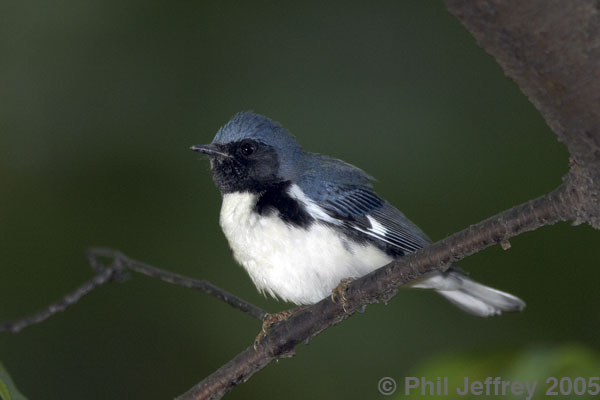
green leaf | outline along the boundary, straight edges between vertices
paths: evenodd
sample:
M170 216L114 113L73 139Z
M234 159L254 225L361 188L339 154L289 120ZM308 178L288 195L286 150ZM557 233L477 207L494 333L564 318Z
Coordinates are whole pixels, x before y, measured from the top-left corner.
M0 400L27 400L27 398L18 391L14 383L6 370L0 362Z

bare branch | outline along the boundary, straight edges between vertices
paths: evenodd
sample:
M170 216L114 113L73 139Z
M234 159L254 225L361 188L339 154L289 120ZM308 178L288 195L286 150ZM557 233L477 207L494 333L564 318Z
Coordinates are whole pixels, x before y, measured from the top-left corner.
M572 218L571 205L574 200L563 185L555 191L503 212L418 251L400 258L385 266L367 275L348 284L345 295L346 301L342 304L333 303L331 299L327 298L297 314L288 320L277 323L269 329L268 334L255 351L251 346L177 399L182 400L218 399L239 383L245 381L276 358L293 355L295 346L307 341L325 329L338 323L347 318L366 305L389 300L397 293L399 287L423 274L438 268L445 270L453 263L493 245L536 228Z
M55 314L78 302L83 296L89 293L94 289L108 282L126 280L125 272L129 270L152 277L157 278L169 283L200 291L222 300L229 305L262 321L268 315L265 311L218 287L205 280L199 281L157 268L129 258L117 250L101 248L89 249L87 253L91 267L98 273L93 278L59 300L34 314L25 318L10 322L0 324L0 332L5 331L16 333L29 326L43 321ZM99 260L100 257L112 259L112 263L108 266L103 265Z

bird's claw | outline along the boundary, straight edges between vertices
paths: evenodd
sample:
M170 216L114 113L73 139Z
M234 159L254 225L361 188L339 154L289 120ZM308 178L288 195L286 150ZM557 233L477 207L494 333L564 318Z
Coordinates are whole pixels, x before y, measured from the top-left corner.
M279 322L284 321L290 318L298 312L302 310L308 306L300 306L287 310L286 310L273 314L267 314L263 321L262 328L256 338L254 342L254 349L257 350L258 346L262 340L266 337L271 326Z
M348 312L346 308L347 303L347 299L345 295L347 290L348 284L355 280L352 278L347 278L341 280L338 286L333 290L331 295L331 299L333 303L340 303L345 313Z

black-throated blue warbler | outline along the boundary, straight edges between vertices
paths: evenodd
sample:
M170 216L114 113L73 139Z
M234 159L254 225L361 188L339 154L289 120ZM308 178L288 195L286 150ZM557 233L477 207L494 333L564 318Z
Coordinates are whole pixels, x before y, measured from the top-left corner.
M360 277L400 257L430 244L430 239L402 213L374 192L371 177L360 169L340 160L302 150L292 135L279 124L264 116L248 112L243 112L236 115L218 131L211 144L190 147L209 157L213 178L223 196L220 223L236 260L244 267L260 292L300 305L315 303L329 295L343 279ZM503 311L521 311L525 305L519 298L473 281L454 267L445 272L433 271L406 286L434 290L465 311L478 316L498 315Z

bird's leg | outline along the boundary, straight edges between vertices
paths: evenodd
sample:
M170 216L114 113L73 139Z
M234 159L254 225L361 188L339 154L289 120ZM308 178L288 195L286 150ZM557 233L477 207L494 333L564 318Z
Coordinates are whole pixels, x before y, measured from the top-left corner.
M355 280L354 278L346 278L341 280L338 286L333 290L331 295L331 299L333 303L341 303L343 309L347 314L346 306L347 300L345 296L348 284Z
M291 309L282 311L274 314L267 314L263 321L262 330L257 336L254 343L254 349L256 350L258 345L268 333L271 326L279 322L284 321L290 318L299 312L310 306L306 305L301 305Z

